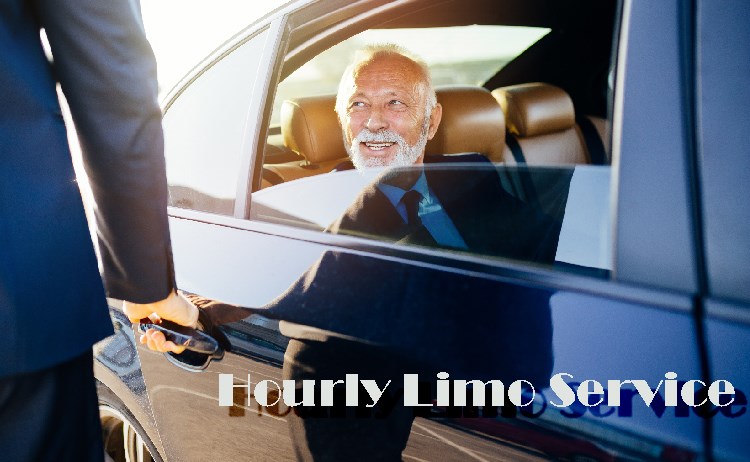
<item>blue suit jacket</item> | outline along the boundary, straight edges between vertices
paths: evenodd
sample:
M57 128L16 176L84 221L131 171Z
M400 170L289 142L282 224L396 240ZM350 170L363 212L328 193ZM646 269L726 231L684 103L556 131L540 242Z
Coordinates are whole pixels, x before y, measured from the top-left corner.
M155 60L143 33L138 6L126 1L74 0L0 0L0 327L0 377L42 369L80 355L111 331L105 295L69 151L65 128L56 93L56 83L60 83L75 122L94 199L103 274L108 296L143 303L165 298L174 285L166 209L167 198L160 111L158 107ZM40 28L45 28L54 58L53 66L45 56L40 39Z

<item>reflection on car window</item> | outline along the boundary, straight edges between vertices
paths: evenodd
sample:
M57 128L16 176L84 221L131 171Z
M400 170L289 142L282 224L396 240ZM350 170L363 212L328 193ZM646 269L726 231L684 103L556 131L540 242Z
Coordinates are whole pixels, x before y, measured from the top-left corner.
M253 193L251 218L315 230L396 244L517 261L607 277L612 267L609 203L610 171L601 128L607 122L578 115L568 91L549 83L537 82L499 87L491 91L479 85L432 85L440 76L439 67L430 68L420 55L395 43L365 45L347 59L334 54L325 59L344 62L325 66L332 82L341 81L336 94L314 95L316 88L281 104L279 132L270 131L261 169L261 182ZM494 57L465 56L463 63L478 72L473 79L488 79L481 72L493 73L505 64L499 50ZM439 32L435 30L400 31L404 36ZM461 29L469 37L486 29ZM352 39L339 45L348 48L359 43ZM527 41L514 52L519 53L533 41ZM483 63L472 68L465 59ZM323 53L308 64L309 69L322 57ZM452 61L447 50L443 62Z
M341 171L301 179L258 191L253 197L253 218L392 243L438 249L527 262L605 277L611 268L609 212L610 167L606 166L527 167L462 163L429 163L421 167ZM410 223L409 214L401 200L405 190L423 190L416 225Z

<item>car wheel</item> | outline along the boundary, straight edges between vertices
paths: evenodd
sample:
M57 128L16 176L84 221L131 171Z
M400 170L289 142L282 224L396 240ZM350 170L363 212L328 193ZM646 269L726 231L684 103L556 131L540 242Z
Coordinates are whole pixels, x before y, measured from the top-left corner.
M105 462L161 462L152 443L141 426L126 407L112 391L101 383L97 381L97 389L104 448L107 457Z

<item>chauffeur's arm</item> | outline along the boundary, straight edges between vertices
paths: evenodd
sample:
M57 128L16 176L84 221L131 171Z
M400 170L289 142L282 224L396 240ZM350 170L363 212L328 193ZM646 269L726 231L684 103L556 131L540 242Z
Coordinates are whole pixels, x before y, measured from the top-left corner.
M167 212L168 197L162 131L155 58L143 30L137 1L65 0L31 0L26 2L33 8L46 32L54 60L54 73L68 102L81 147L81 156L92 192L103 279L108 297L144 303L164 299L175 288Z
M98 0L32 0L28 2L46 32L54 60L55 75L68 102L80 142L82 158L92 192L104 283L108 297L136 302L124 304L125 313L133 320L156 316L187 325L194 325L199 317L197 308L176 293L167 212L168 198L161 119L162 113L158 103L158 90L155 58L144 32L137 0L105 2ZM154 345L175 352L175 346L163 341Z

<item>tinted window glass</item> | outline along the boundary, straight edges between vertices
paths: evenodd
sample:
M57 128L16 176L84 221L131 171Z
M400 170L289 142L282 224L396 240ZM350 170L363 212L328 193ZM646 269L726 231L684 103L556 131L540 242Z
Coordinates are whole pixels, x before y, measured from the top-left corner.
M362 173L352 170L317 175L263 189L253 195L252 218L385 242L529 262L588 274L606 276L611 269L612 253L609 201L610 170L608 166L514 167L500 165L444 164L436 163L414 168L374 169ZM409 188L421 191L417 224L412 225L403 195Z

